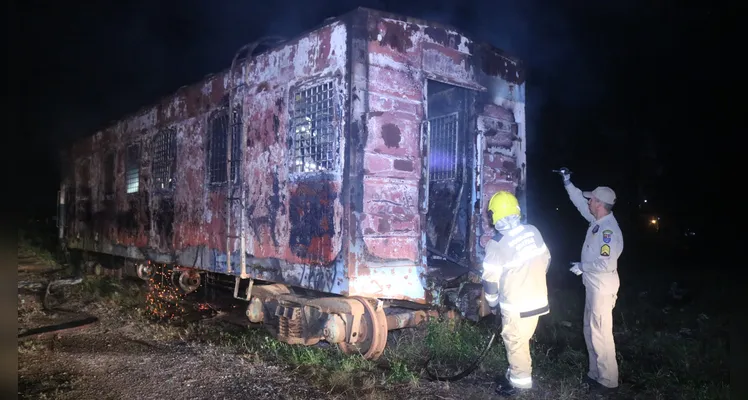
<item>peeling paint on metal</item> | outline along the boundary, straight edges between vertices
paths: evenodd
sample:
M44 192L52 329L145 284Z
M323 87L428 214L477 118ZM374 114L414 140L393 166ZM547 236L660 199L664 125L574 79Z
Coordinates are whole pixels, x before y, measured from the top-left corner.
M439 302L439 289L431 287L427 277L426 227L428 207L422 129L426 116L426 79L472 89L481 100L470 116L468 135L476 141L474 186L469 192L477 214L473 216L473 261L480 261L480 246L491 229L483 215L487 197L500 187L513 191L525 185L525 151L524 78L521 64L452 29L360 8L348 19L338 20L256 55L229 75L226 71L206 77L202 82L180 88L176 93L71 146L69 156L73 165L65 181L76 199L67 205L69 226L66 235L70 247L138 259L147 258L224 273L239 274L239 257L246 257L246 276L332 293L407 300L419 303ZM240 169L245 185L246 254L238 254L238 241L230 248L233 267L226 266L226 188L207 184L208 115L230 100L240 103L243 119L243 156ZM291 174L289 153L290 117L294 90L322 81L332 81L336 91L336 128L339 132L339 165L329 173ZM175 188L167 194L153 189L151 181L151 138L164 127L177 129ZM125 152L130 143L141 143L140 192L126 195ZM106 152L115 153L115 194L103 194L103 157ZM239 87L233 99L227 98L232 86ZM239 210L235 206L231 219L238 222Z

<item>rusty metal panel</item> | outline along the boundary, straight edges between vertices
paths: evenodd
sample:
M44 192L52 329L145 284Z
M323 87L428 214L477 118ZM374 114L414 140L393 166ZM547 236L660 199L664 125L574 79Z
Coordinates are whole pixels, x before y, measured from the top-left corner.
M430 79L482 92L482 108L473 112L480 117L466 121L483 147L474 156L476 184L469 199L481 199L497 187L518 188L524 186L524 77L519 63L447 27L361 9L344 20L336 21L255 56L235 69L208 76L201 82L180 88L177 92L71 147L72 180L76 207L67 236L71 247L135 258L145 258L237 275L240 269L226 265L226 189L219 185L208 185L209 142L207 132L209 114L227 102L240 102L244 142L240 170L246 189L246 255L237 254L238 240L230 245L232 264L247 256L246 276L335 293L407 300L423 303L439 298L426 281L427 162L424 141L426 81ZM162 161L154 169L152 152L163 148L155 135L165 130L176 132L173 189L165 190ZM135 142L141 146L138 192L126 194L127 147ZM319 86L329 89L324 100L303 103L317 111L292 118L297 109L296 97L300 92L315 97ZM323 150L315 140L298 136L304 130L301 121L329 139ZM476 237L484 234L482 202L471 216ZM502 134L490 136L500 121L515 124L513 137ZM295 168L296 162L311 158L324 168ZM233 207L231 219L239 222L239 208ZM511 153L493 152L493 148L512 148ZM113 160L114 182L107 178Z
M347 33L345 24L335 23L312 33L275 51L258 55L248 70L248 95L245 104L247 119L246 175L251 183L249 187L247 216L249 237L247 250L255 259L280 258L286 262L285 273L301 277L303 265L330 265L339 255L342 245L343 208L339 197L343 178L340 173L339 158L325 160L327 169L323 171L294 171L292 167L295 160L289 141L300 127L290 120L296 93L311 94L308 112L313 123L320 124L324 121L327 125L313 126L338 143L327 142L327 149L343 149L345 144L345 122L342 95L347 87L344 80ZM322 103L312 101L323 94L316 89L321 85L328 85L326 108L322 110ZM335 115L323 118L322 112Z
M482 137L481 148L483 162L481 179L483 192L481 199L481 209L486 209L490 198L494 193L500 190L507 190L515 194L519 178L516 165L515 128L513 121L513 116L504 114L502 117L482 115L478 116L477 128ZM484 213L481 226L480 246L484 247L487 242L493 235L493 229L486 214Z
M505 190L519 195L520 191L526 185L524 163L525 146L524 133L524 107L518 107L519 112L513 112L509 109L492 104L487 104L481 111L477 119L477 129L479 134L481 165L482 169L479 182L481 193L480 209L485 211L491 196L499 190ZM484 212L478 220L479 224L476 228L479 238L479 246L476 250L477 254L482 257L484 247L493 235L493 228ZM524 204L520 204L525 213Z
M335 80L338 141L341 148L345 142L345 119L341 113L346 87L345 77L347 32L345 24L338 21L254 57L231 76L225 71L208 77L202 82L180 88L177 92L96 134L73 145L70 153L77 161L75 180L87 183L77 192L83 221L67 232L71 247L133 257L153 257L190 266L195 265L212 271L225 272L225 213L227 200L225 190L207 186L207 116L225 102L231 85L239 86L247 138L242 169L248 188L248 255L260 265L264 259L276 260L273 276L278 279L298 279L302 286L328 285L332 289L331 278L320 284L320 279L301 273L305 264L329 264L338 258L341 247L341 227L344 218L339 194L343 180L339 171L331 176L290 176L287 149L289 104L292 88L314 79ZM164 130L176 133L176 148L167 150L174 153L173 190L163 191L164 162L158 162L154 169L151 153L163 148L155 134ZM127 194L126 185L127 148L136 142L141 148L138 164L138 189ZM80 164L85 157L104 165L105 153L114 155L114 182L107 183L101 168L83 170ZM88 209L98 210L96 235L86 224ZM114 193L105 201L104 185L112 185ZM103 195L96 199L87 194L91 187ZM305 229L314 217L320 217L315 228ZM85 172L94 176L80 176Z
M453 30L419 21L407 20L372 12L368 24L368 90L369 110L367 122L367 138L364 148L364 201L360 226L366 258L358 261L357 274L351 277L351 291L368 295L406 299L425 303L437 295L426 289L424 275L426 266L424 224L428 217L423 209L426 194L427 172L422 167L424 160L422 130L425 113L425 82L429 79L494 95L485 110L475 110L475 114L486 115L470 122L477 142L487 133L491 134L492 117L524 124L523 113L521 121L515 121L514 104L507 104L505 92L514 95L510 100L518 100L516 94L524 89L505 79L511 71L518 74L517 63L500 69L496 57L484 56L484 49L465 36ZM515 190L517 154L513 153L504 156L487 153L489 161L486 165L479 165L486 151L482 149L475 153L477 184L471 192L473 200L500 187ZM516 137L499 135L482 144L493 149L497 146L516 147ZM473 217L475 234L480 237L484 231L483 203L479 201L481 208Z
M481 90L486 90L477 80L474 63L472 57L473 42L465 36L451 30L420 23L400 21L389 18L377 18L369 35L371 40L370 51L370 62L374 65L391 70L400 70L408 72L414 80L419 80L423 77L455 85ZM372 80L378 80L377 74L383 74L381 70L375 68L372 72ZM402 86L398 89L404 95L414 95L405 91L409 86ZM419 90L417 85L411 87Z
M424 302L425 290L422 280L423 270L421 239L421 216L419 206L421 175L421 128L423 113L424 82L421 71L421 35L418 27L392 20L370 17L368 32L368 89L369 110L366 124L368 133L363 156L363 201L360 226L363 242L364 254L350 279L351 294L390 298Z
M424 45L423 62L423 68L427 77L450 84L472 88L483 91L483 87L476 82L474 69L472 64L470 55L434 44Z
M289 128L288 119L282 117L287 113L285 91L280 88L272 91L267 87L257 88L252 100L245 105L247 132L246 162L245 173L250 183L247 198L248 251L258 258L274 257L279 253L286 253L288 246L288 217L288 210L286 200L288 196L287 181L282 177L288 173L285 156L286 148L283 143L282 139Z
M423 279L424 265L422 257L422 222L420 210L421 162L421 129L423 117L424 80L422 73L422 32L419 26L372 15L368 23L368 90L369 110L366 122L368 136L364 144L363 167L363 204L360 227L363 240L364 259L360 259L350 279L350 293L425 302L426 297Z

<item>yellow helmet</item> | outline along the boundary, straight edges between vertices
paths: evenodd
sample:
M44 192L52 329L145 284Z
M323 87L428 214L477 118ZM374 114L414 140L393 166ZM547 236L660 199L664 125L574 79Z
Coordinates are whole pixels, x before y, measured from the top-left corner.
M520 207L517 198L511 193L507 191L499 191L492 196L488 205L488 211L493 224L495 224L500 220L511 215L520 215Z

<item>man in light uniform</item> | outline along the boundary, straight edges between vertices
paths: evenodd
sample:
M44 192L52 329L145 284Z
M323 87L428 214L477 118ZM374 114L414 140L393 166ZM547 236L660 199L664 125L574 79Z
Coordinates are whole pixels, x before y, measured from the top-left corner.
M581 254L581 262L573 262L570 271L581 276L586 290L583 330L589 357L589 367L588 376L591 389L595 391L614 389L618 387L618 370L613 333L613 317L612 312L615 306L620 283L617 271L617 261L623 251L624 243L621 231L612 211L616 198L615 192L608 187L601 186L590 192L583 192L571 183L569 170L563 167L559 172L563 178L564 185L572 202L583 216L590 224L587 231Z
M502 329L501 334L505 345L509 367L504 377L499 377L497 392L505 396L511 396L522 390L532 389L533 385L529 342L536 329L539 317L549 313L546 279L550 258L550 254L538 229L532 225L520 223L520 209L516 197L509 192L499 191L490 198L488 209L489 218L498 232L486 245L482 277L486 301L493 313L499 306L502 320Z

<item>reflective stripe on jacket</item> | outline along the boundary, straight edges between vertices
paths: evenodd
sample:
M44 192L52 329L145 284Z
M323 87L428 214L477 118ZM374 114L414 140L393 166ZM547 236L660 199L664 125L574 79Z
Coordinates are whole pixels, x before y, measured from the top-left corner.
M550 257L550 253L543 240L542 236L535 226L529 225L520 225L503 235L498 234L487 243L483 266L483 274L482 279L489 282L495 282L498 286L498 299L501 309L519 313L521 317L549 314L546 278ZM491 302L490 296L487 292L486 300Z

